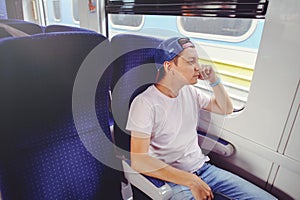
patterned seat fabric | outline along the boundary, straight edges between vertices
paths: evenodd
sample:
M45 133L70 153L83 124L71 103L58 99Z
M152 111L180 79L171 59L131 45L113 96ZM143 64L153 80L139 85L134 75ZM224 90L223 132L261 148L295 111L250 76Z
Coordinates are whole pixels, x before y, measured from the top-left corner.
M119 175L115 170L103 164L93 156L86 148L79 135L75 125L72 110L72 97L74 82L81 64L91 51L106 38L99 34L77 32L79 33L56 33L42 34L26 37L7 39L0 42L0 87L1 93L0 108L1 112L0 157L0 189L3 200L10 199L28 199L32 200L51 199L121 199ZM115 160L112 146L102 141L97 141L95 148L106 160ZM86 127L81 127L83 132L90 136L91 124L86 123Z
M114 127L114 133L116 145L122 149L123 157L130 159L130 133L125 130L128 117L128 113L131 101L133 100L135 96L142 92L149 86L155 83L156 73L157 72L155 67L154 56L156 49L161 40L151 37L124 34L114 36L111 41L114 52L113 56L115 59L111 82L112 94L112 111L115 122ZM161 187L164 183L163 181L150 177L144 176L157 187ZM149 197L134 188L134 196L138 199L148 199Z
M112 46L114 50L114 54L115 60L111 86L112 90L112 110L115 118L117 117L117 122L114 127L117 146L129 151L129 146L130 136L129 132L125 130L128 115L129 105L135 90L136 90L142 86L154 83L156 75L156 69L154 65L154 54L156 48L161 41L158 39L150 37L122 34L124 35L117 35L112 38ZM125 157L129 158L129 155Z

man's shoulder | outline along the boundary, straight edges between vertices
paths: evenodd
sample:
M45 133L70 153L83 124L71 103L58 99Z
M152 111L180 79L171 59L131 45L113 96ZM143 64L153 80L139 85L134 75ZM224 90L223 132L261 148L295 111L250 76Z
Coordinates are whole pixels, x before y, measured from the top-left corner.
M151 85L148 87L143 91L138 94L134 99L145 100L149 102L153 97L154 99L155 94L153 93L155 93L154 89L155 89L153 85Z
M145 90L144 88L144 91L140 92L140 94L136 96L142 97L145 97L150 96L150 98L153 94L155 92L153 87L155 86L153 85L148 86Z

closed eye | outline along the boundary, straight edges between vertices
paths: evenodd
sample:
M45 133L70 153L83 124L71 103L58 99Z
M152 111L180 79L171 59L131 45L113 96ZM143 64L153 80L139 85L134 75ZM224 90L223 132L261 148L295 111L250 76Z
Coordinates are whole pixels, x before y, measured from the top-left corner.
M194 60L192 60L186 61L191 65L192 65L196 64L196 60L192 59Z
M182 56L180 56L184 61L191 65L195 65L198 61L197 60L199 59L195 58L188 58L190 59L185 58Z

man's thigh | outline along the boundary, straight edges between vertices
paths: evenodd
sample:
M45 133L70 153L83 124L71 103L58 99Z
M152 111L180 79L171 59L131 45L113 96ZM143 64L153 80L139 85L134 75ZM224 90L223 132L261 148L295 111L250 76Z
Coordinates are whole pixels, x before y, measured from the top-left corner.
M271 200L276 199L276 198L262 189L240 177L232 173L225 170L219 168L213 165L210 165L200 176L200 178L210 186L213 192L220 193L230 198L235 199L256 199L254 200L265 199Z

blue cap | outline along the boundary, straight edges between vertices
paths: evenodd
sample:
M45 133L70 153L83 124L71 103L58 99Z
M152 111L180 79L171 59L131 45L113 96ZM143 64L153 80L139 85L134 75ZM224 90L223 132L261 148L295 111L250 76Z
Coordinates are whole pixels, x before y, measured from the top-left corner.
M163 68L163 63L166 61L170 61L176 57L179 54L186 48L192 46L194 47L193 43L191 42L189 38L175 37L168 39L159 44L156 50L154 58L155 60L156 68L159 70L162 66ZM182 39L185 40L183 44L180 44L178 41Z

